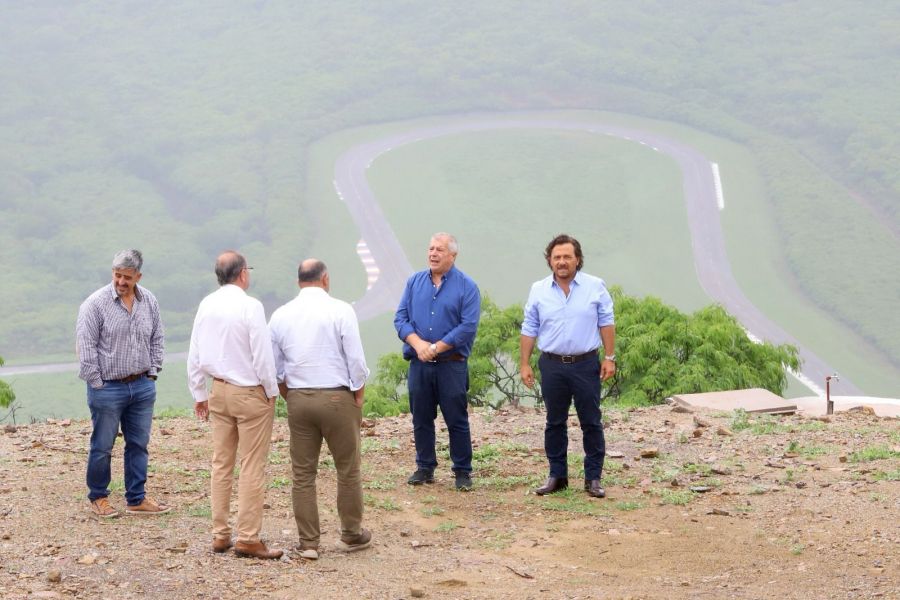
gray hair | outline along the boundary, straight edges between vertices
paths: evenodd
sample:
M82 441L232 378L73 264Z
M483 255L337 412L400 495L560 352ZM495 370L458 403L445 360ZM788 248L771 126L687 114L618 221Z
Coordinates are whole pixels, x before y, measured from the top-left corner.
M237 280L242 270L247 266L246 259L240 254L234 251L230 250L221 254L217 259L215 267L215 272L219 285L222 286L233 282Z
M458 254L459 246L456 238L451 234L444 232L439 232L432 235L430 239L446 238L447 242L448 250L453 254Z
M136 249L129 249L121 251L114 256L112 263L112 270L127 269L133 269L140 274L143 262L142 253Z

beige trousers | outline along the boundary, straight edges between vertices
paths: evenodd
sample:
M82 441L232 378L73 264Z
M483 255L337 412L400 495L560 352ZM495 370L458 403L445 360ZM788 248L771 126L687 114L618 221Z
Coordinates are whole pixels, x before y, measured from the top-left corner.
M238 490L237 541L254 543L259 540L265 492L265 468L268 456L274 417L274 404L269 402L262 386L240 387L215 379L209 398L209 409L213 446L211 481L211 506L213 525L213 533L216 538L230 538L232 531L229 524L230 506L236 456L239 451L241 457Z
M287 394L286 400L291 437L290 442L293 480L292 503L301 546L305 548L318 548L320 532L316 484L317 469L323 439L325 440L333 457L337 474L337 508L341 523L341 539L352 539L360 533L363 511L363 500L360 467L360 439L361 409L355 405L353 393L345 389L290 389Z

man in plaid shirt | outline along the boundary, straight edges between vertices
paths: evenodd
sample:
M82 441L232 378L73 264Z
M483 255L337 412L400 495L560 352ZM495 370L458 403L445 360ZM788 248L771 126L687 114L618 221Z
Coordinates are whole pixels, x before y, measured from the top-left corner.
M112 261L112 282L90 295L80 306L76 327L76 346L80 364L79 377L87 383L87 399L93 424L86 476L91 512L102 518L114 518L120 514L108 501L111 472L111 452L120 426L125 440L124 457L124 473L126 513L138 515L150 515L167 513L172 509L157 502L145 494L148 460L148 448L156 391L156 378L162 367L164 336L158 303L152 293L137 284L141 278L142 256L140 251L132 249L119 252Z

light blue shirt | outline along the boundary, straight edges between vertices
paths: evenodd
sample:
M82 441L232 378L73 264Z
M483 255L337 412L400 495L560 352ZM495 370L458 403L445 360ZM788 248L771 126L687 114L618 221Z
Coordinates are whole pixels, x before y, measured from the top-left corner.
M539 351L563 355L576 355L586 353L599 348L601 344L599 328L614 324L613 301L602 279L578 271L570 286L569 296L564 295L562 288L555 282L552 274L532 285L524 310L524 318L521 330L522 335L536 337Z

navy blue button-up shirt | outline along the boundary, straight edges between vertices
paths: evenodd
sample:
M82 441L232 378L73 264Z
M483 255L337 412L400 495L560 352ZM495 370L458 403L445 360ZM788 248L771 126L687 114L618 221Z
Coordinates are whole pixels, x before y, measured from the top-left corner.
M407 360L416 357L416 351L404 341L413 332L424 340L434 343L441 341L453 347L444 354L458 353L468 358L474 341L480 316L480 292L474 281L454 266L442 276L441 286L433 285L430 268L412 275L408 280L394 319L394 325L400 339L404 340L403 355Z

